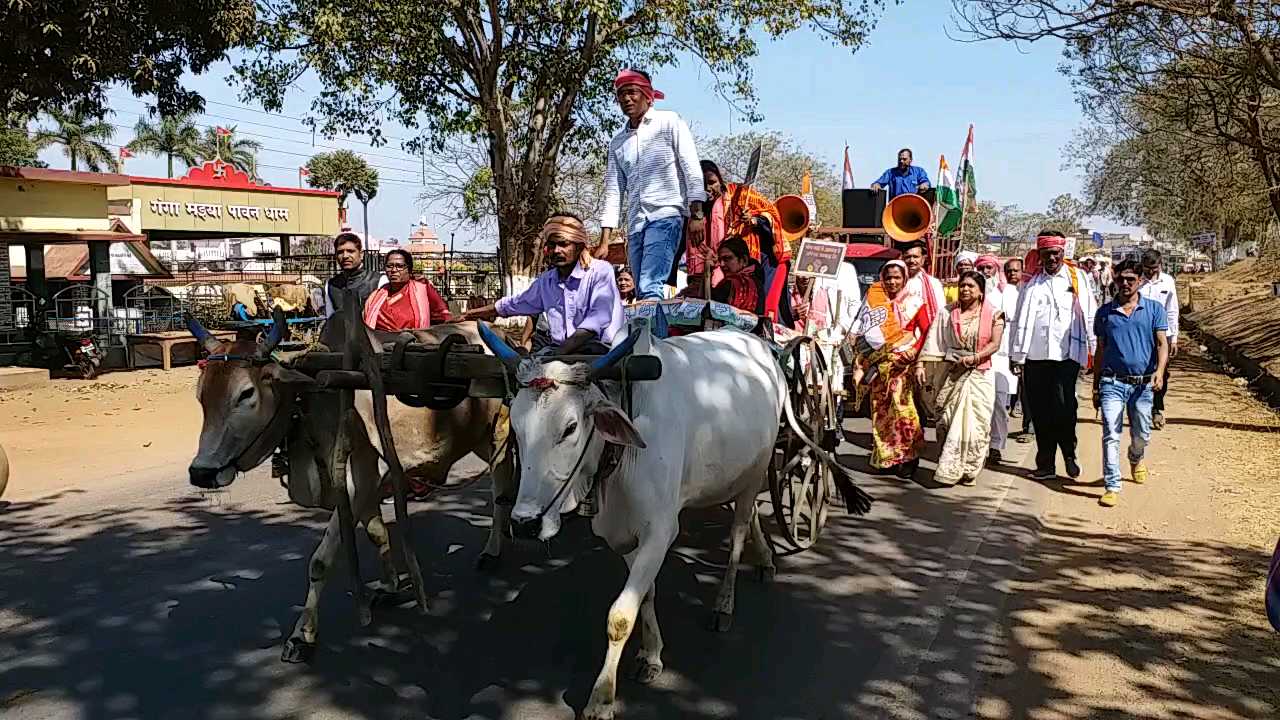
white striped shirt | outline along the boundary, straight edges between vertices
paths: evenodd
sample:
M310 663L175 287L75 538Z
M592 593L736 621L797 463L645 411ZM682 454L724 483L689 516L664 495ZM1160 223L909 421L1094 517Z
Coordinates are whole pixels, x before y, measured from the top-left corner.
M623 198L627 201L628 234L641 231L647 223L658 219L686 215L689 202L706 200L703 178L693 136L685 122L674 112L650 108L637 128L631 129L629 121L611 141L607 161L604 192L604 207L600 225L605 228L617 228L620 222Z
M1155 278L1148 279L1144 277L1143 283L1139 289L1140 295L1150 299L1162 305L1166 311L1168 326L1167 337L1171 343L1176 343L1179 330L1179 305L1177 296L1176 283L1172 276L1160 271Z

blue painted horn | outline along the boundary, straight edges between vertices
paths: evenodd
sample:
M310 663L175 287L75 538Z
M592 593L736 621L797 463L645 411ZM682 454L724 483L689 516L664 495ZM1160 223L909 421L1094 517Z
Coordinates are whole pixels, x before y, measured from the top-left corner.
M591 363L590 367L592 374L597 374L611 367L624 357L629 354L639 338L639 332L632 331L628 335L626 339L607 353Z
M209 333L195 317L189 312L184 312L183 317L184 323L191 334L202 344L206 343L211 337Z
M278 306L273 309L272 318L272 323L263 344L260 349L259 354L264 357L270 354L283 339L287 331L287 320L283 310Z
M652 333L656 339L666 339L669 335L669 326L663 306L659 304L655 305L656 311L654 318Z
M514 350L485 322L479 320L477 327L482 340L494 354L506 363L518 362L522 357Z

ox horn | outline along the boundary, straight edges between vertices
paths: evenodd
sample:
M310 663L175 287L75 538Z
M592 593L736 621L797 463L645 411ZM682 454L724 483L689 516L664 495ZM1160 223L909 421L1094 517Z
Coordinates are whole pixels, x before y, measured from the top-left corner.
M183 319L189 331L207 352L212 352L219 347L220 341L209 333L197 319L189 312L183 312Z
M506 363L515 363L521 359L520 355L505 342L486 322L481 321L476 324L482 340L489 349L498 357Z
M283 310L278 306L273 309L272 318L272 323L265 339L259 349L259 356L265 358L275 349L284 338L287 331L287 320Z
M640 333L632 330L624 341L590 364L590 369L593 375L597 375L611 367L631 351L639 339ZM657 312L662 312L660 307Z

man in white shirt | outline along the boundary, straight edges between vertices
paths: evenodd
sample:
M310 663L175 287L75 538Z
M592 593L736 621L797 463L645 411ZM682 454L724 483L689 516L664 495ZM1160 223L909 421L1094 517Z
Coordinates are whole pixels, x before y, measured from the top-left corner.
M1162 271L1162 255L1158 250L1150 249L1143 253L1141 260L1144 278L1143 283L1139 290L1141 296L1155 301L1165 308L1168 325L1167 338L1169 360L1176 356L1179 324L1179 305L1176 288L1176 282L1172 276ZM1152 425L1157 431L1165 426L1164 404L1169 378L1168 362L1164 369L1163 380L1159 390L1154 391Z
M993 462L1000 462L1007 442L1010 398L1017 394L1018 378L1013 374L1009 359L1009 331L1002 334L1000 349L991 359L991 370L995 384L996 400L993 407L989 459ZM1004 317L1006 326L1017 312L1018 286L1006 286L999 258L993 255L983 255L977 259L975 266L987 278L985 301Z
M1093 330L1093 321L1097 308L1082 272L1064 263L1065 237L1057 231L1042 231L1037 239L1038 268L1028 268L1032 275L1020 292L1009 351L1015 372L1021 372L1026 391L1026 411L1032 416L1037 447L1036 467L1031 478L1045 481L1056 476L1056 451L1061 450L1067 475L1075 480L1081 473L1076 457L1077 382L1081 368L1087 365L1096 345Z
M946 308L945 292L941 282L925 270L928 259L929 244L922 239L904 243L895 243L895 247L902 253L902 259L908 269L908 277L903 289L901 306L904 318L915 317L922 307L927 308L927 317L920 328L923 337L928 337L932 323ZM922 418L935 419L939 413L936 403L936 398L944 383L947 365L944 361L927 360L925 364L926 386L914 388L914 398L917 409Z
M692 134L683 120L674 112L653 109L653 101L665 97L653 88L648 73L627 69L620 72L614 82L617 100L628 122L610 143L605 178L601 242L596 251L596 257L607 257L609 243L623 216L629 224L625 231L629 264L635 274L637 300L664 298L666 282L671 273L677 249L682 240L687 216L690 244L700 246L705 236L704 203L706 196L699 159Z

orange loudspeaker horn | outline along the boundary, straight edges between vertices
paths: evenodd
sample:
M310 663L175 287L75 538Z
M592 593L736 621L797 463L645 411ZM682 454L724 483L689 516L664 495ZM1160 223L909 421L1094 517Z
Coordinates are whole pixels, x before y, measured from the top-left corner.
M884 209L882 217L882 224L887 234L896 242L907 242L922 238L928 231L933 221L933 213L929 203L925 198L917 194L902 194L893 198Z
M782 224L781 233L784 240L790 243L802 238L807 234L810 224L810 215L808 206L804 199L797 195L785 195L776 199L774 203L781 217Z

